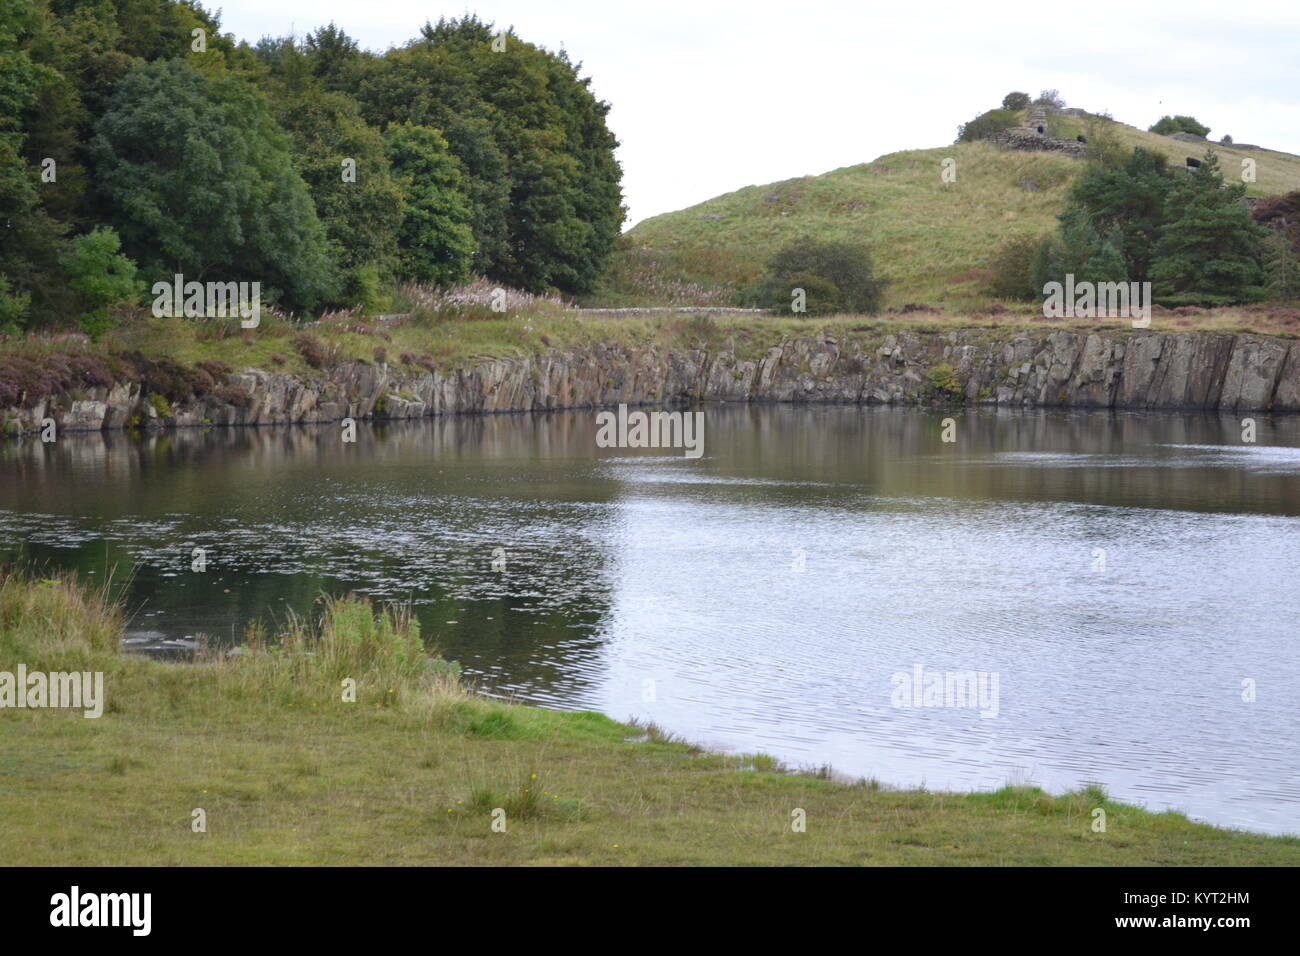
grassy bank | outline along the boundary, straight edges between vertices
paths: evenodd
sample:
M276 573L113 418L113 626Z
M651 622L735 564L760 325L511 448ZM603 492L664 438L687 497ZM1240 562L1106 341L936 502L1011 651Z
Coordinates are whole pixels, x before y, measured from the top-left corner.
M103 670L107 702L98 720L67 709L0 710L0 839L10 864L1202 864L1300 864L1300 839L1263 837L1194 824L1174 813L1155 814L1108 800L1095 788L1057 797L1024 786L976 795L897 790L783 771L768 758L708 755L650 728L633 727L594 713L560 713L490 701L469 693L450 666L426 657L411 619L352 600L326 602L316 623L292 622L276 644L254 630L245 653L187 666L122 657L116 649L123 613L115 602L70 580L10 576L0 583L0 670ZM1091 832L1092 810L1106 809L1106 833ZM356 680L356 702L342 701L342 677ZM806 832L792 832L793 811L806 812ZM191 829L196 808L206 813L206 833ZM492 816L504 809L507 832L493 832Z

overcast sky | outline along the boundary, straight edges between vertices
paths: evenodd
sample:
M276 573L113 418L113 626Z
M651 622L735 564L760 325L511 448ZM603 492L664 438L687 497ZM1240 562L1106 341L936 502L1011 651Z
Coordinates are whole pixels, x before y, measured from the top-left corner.
M886 2L652 0L625 5L618 0L462 0L454 5L394 0L366 4L339 0L216 0L205 5L222 7L222 31L253 42L264 35L303 34L332 20L365 48L380 51L413 38L424 21L471 12L551 51L563 47L592 79L595 94L612 105L608 121L619 141L628 224L744 187L859 164L896 150L935 147L952 142L958 124L993 106L1010 90L1059 89L1067 103L1145 128L1165 113L1190 114L1211 127L1211 134L1300 154L1300 5L1296 0L1092 2L1061 9L1050 4L997 0L992 3Z

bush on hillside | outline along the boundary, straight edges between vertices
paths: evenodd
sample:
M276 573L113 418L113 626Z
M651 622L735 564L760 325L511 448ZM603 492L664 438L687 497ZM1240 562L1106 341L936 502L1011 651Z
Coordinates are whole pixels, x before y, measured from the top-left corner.
M1148 131L1154 133L1162 135L1170 135L1180 132L1189 133L1201 137L1206 137L1210 131L1210 128L1200 123L1194 118L1190 116L1170 116L1166 115L1150 127Z
M1051 241L1050 236L1044 237L1025 235L1008 240L997 251L991 264L991 275L989 290L994 297L1019 301L1033 301L1041 296L1041 284L1038 280L1045 244Z
M881 310L886 280L876 274L867 246L844 242L803 242L784 246L769 262L766 274L758 285L756 299L765 307L780 311L791 311L794 290L803 288L807 313L847 312L873 314Z
M1037 98L1033 101L1033 105L1045 107L1049 109L1059 110L1064 108L1066 104L1064 100L1056 89L1048 89L1041 92Z
M293 344L308 365L312 368L318 370L323 369L331 362L333 357L331 349L315 337L307 333L299 333L293 339Z
M969 122L959 126L957 142L972 142L985 139L1019 124L1019 118L1015 112L1007 110L990 110L978 116Z

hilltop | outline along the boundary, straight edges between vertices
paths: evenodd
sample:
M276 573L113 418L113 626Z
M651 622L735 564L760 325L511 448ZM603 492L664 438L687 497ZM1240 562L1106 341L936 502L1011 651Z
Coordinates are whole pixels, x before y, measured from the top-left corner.
M1080 158L1058 151L1024 151L982 141L891 153L869 162L820 174L740 189L688 208L645 220L620 238L598 297L603 303L735 305L737 289L757 278L768 258L781 246L800 237L867 242L880 271L891 279L886 305L897 307L914 301L968 311L987 307L990 299L984 286L993 252L1007 239L1053 231L1071 184L1086 164ZM1256 181L1248 184L1247 196L1272 196L1300 189L1300 156L1255 147L1197 142L1157 134L1076 109L1049 116L1057 140L1110 136L1127 150L1137 146L1166 155L1171 165L1181 166L1213 145L1226 176L1239 175L1243 158L1255 161ZM941 181L942 161L955 160L956 182Z

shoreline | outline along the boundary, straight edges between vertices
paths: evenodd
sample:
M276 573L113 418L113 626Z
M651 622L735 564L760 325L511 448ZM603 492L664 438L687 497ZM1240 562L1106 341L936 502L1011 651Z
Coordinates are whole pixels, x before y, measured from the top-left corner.
M790 772L769 756L705 752L652 725L626 724L590 711L555 711L472 695L447 664L418 664L396 652L413 638L408 620L347 598L326 603L318 625L282 633L282 653L256 641L244 654L182 666L124 657L114 646L122 625L121 604L66 577L36 580L11 575L0 580L0 671L21 660L30 669L104 671L106 699L100 719L49 709L0 710L0 718L22 726L2 741L13 782L0 795L17 862L104 864L454 864L1057 865L1299 865L1300 838L1216 827L1114 801L1097 786L1055 796L1028 785L967 794L890 788L870 779L845 782L832 773ZM338 675L357 675L355 701L340 700ZM197 809L204 810L205 831L190 827ZM49 820L58 820L60 839L53 843ZM509 821L508 831L492 828L496 817Z

